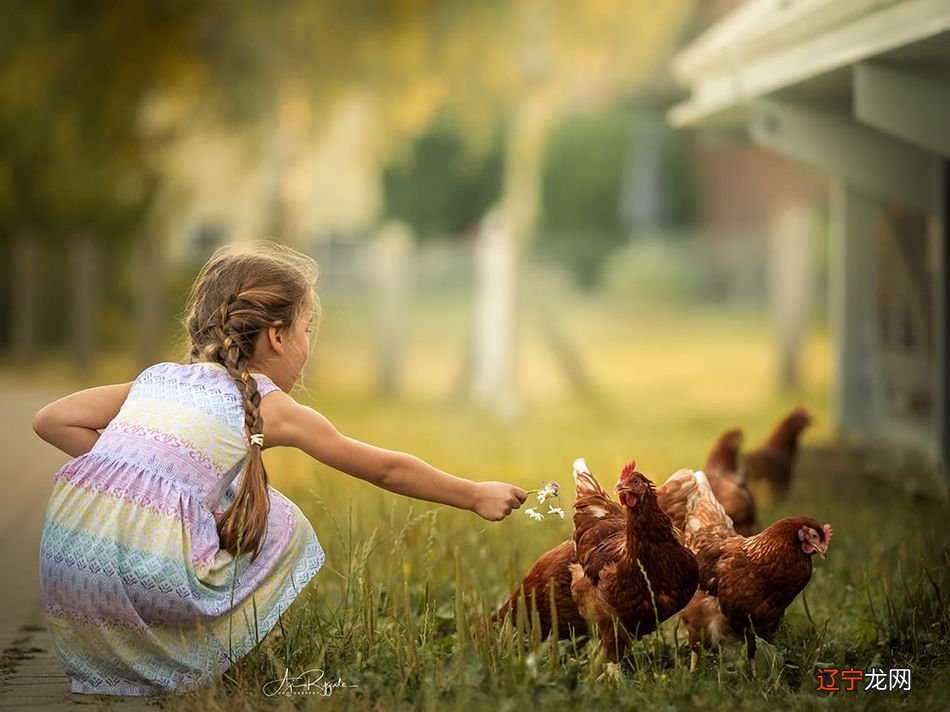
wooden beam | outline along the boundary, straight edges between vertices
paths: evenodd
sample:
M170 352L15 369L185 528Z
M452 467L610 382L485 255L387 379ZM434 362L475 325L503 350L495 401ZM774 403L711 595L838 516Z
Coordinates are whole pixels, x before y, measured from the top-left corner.
M947 129L950 125L950 94L946 90L946 80L940 81L922 76L918 73L874 63L860 63L854 67L854 116L867 125L946 158L950 158L950 133Z
M771 100L759 100L751 104L751 136L755 143L822 170L873 196L897 202L926 214L932 213L935 194L938 159L925 151L889 137L839 114L796 104Z

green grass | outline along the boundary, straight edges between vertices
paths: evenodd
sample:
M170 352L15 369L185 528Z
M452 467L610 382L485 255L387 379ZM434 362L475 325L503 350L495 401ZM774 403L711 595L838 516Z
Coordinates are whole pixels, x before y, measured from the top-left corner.
M485 626L488 615L509 593L536 557L571 534L570 519L533 522L517 512L501 523L487 523L470 513L401 498L331 470L295 452L270 451L265 455L273 483L295 500L309 517L327 553L327 563L285 616L282 624L211 689L162 702L172 709L406 708L519 710L540 708L727 709L943 708L950 689L950 570L946 505L905 494L895 472L890 483L873 478L864 459L830 448L828 333L816 326L807 334L800 389L790 393L775 388L770 333L763 318L575 296L556 305L560 327L575 346L597 393L592 399L572 393L529 313L522 321L521 385L526 398L518 421L499 423L483 410L456 397L467 319L454 302L422 304L409 322L404 393L384 401L373 396L372 318L360 304L329 301L305 400L325 414L345 433L381 446L412 452L446 471L475 479L504 479L531 489L552 478L562 483L562 504L568 511L573 499L570 463L582 455L605 486L614 483L620 469L631 457L658 483L680 467L700 467L711 442L727 427L744 426L749 444L759 441L783 412L801 402L815 413L789 500L762 515L768 521L791 514L810 514L836 528L828 561L817 561L807 593L794 601L773 646L760 641L757 680L745 675L741 648L704 656L699 672L690 676L684 631L672 618L659 633L634 644L620 680L596 679L587 641L540 642L535 631L520 633ZM912 692L815 692L817 666L912 668ZM322 695L267 698L260 692L266 681L315 668L359 687Z
M945 596L950 595L945 506L904 495L900 487L871 480L861 459L824 447L830 435L827 399L830 360L827 334L817 327L808 336L801 389L791 394L774 388L769 333L760 319L708 312L644 309L629 315L623 306L576 300L559 315L598 390L599 399L573 396L540 338L527 327L521 366L526 403L517 423L498 423L478 408L453 400L462 328L450 308L432 307L416 319L408 360L407 395L386 402L373 398L368 323L357 308L345 314L346 326L335 323L330 303L311 389L303 396L349 434L384 446L410 451L449 471L477 479L506 479L531 488L550 478L564 483L563 505L571 504L570 464L582 455L607 485L630 457L659 482L681 466L699 467L712 440L730 425L744 425L749 442L760 440L782 412L801 401L817 414L790 499L766 519L802 512L833 523L836 531L829 560L817 563L810 587L792 605L774 645L760 643L757 680L747 678L739 648L705 656L699 673L689 675L684 631L671 619L659 633L634 645L620 680L597 680L591 668L593 646L584 641L540 642L537 633L487 628L484 621L541 552L570 536L570 520L529 521L517 512L504 522L488 524L468 513L397 497L331 471L292 453L272 452L268 462L274 478L307 512L328 554L328 563L290 611L282 633L266 640L216 688L181 701L182 707L272 709L276 703L259 692L265 681L316 667L359 687L323 697L293 696L282 700L283 707L516 709L588 707L733 709L874 707L941 708L949 690L950 620ZM816 666L912 668L912 692L816 693Z

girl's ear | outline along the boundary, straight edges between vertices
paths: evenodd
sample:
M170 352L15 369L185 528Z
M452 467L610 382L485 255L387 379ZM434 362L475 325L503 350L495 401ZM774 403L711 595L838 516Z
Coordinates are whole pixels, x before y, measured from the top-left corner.
M283 350L283 336L284 338L282 323L278 321L276 324L267 327L267 339L270 346L276 353L281 354Z

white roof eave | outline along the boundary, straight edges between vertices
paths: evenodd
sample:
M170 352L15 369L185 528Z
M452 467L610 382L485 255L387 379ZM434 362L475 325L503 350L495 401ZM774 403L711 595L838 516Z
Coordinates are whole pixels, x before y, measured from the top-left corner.
M775 0L749 0L706 32L673 59L673 75L691 90L691 98L671 108L668 119L677 127L698 125L777 90L796 85L811 78L950 30L950 2L945 0Z

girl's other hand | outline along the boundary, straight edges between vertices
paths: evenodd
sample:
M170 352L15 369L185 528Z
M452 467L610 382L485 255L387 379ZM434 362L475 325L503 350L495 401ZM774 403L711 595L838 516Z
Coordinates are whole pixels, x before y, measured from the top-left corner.
M510 514L512 510L520 507L527 497L526 491L519 487L504 482L491 481L476 483L476 490L474 504L471 510L488 521L500 521Z

